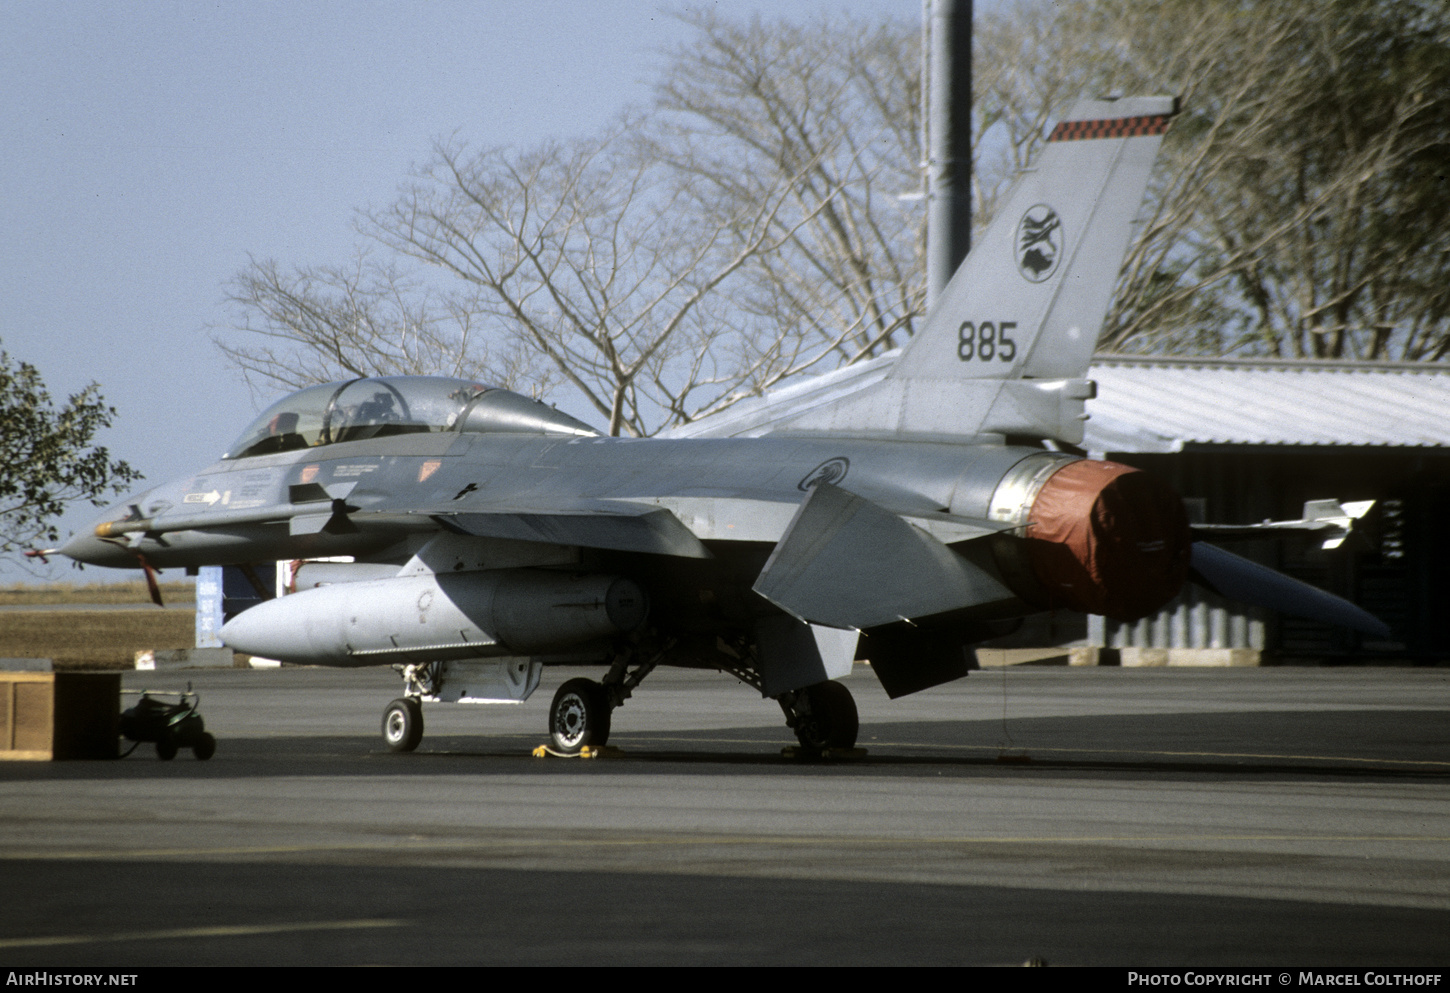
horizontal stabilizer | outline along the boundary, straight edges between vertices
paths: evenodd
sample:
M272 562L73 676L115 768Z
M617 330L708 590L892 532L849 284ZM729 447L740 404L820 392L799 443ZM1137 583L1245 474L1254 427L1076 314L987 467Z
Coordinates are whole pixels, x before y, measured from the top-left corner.
M1342 626L1382 638L1388 638L1392 632L1384 623L1355 604L1303 582L1204 542L1194 542L1191 554L1191 579L1212 591L1233 600L1324 623Z
M860 629L1013 598L1013 594L994 576L958 555L935 538L877 504L825 482L816 485L801 506L755 583L755 591L801 620L831 627Z
M695 558L712 558L711 554L698 538L668 510L649 507L632 508L624 504L611 504L609 510L541 513L537 512L453 513L434 515L441 523L459 532L476 536Z

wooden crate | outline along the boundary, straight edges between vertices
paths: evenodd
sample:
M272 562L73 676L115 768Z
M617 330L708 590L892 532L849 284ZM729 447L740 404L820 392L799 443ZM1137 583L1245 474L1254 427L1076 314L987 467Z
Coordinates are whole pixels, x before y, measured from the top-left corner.
M116 758L118 753L121 674L117 673L19 672L0 672L0 760L30 760Z

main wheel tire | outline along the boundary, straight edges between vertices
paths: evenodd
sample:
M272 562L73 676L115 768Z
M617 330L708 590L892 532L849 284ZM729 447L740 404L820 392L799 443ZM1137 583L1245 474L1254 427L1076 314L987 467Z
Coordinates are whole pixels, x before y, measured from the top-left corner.
M600 747L606 743L610 732L611 712L603 685L588 679L578 678L566 681L557 691L550 708L549 726L555 750L569 754L578 754L585 746Z
M806 748L817 751L828 749L848 749L854 747L859 729L859 716L854 700L848 689L839 682L828 681L807 687L802 691L807 697L809 712L801 717L795 729L799 741Z
M390 703L385 710L382 721L382 732L384 741L392 752L409 752L417 748L424 734L424 723L421 705L417 700L410 698L399 698Z
M168 730L156 741L155 746L158 759L168 761L174 759L178 752L179 747L173 735Z

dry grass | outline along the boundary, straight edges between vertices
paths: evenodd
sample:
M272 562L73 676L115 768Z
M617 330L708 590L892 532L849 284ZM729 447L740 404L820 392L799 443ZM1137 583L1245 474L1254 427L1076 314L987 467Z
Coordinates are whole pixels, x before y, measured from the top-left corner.
M0 589L0 606L18 606L62 604L142 604L150 602L150 595L143 579L137 579L127 582L81 585L66 583L39 585L16 584ZM195 588L193 583L179 580L160 583L164 602L169 605L194 602Z
M40 657L54 660L56 669L128 669L133 667L135 653L140 650L190 648L195 642L195 614L193 610L150 609L100 611L0 611L0 657Z

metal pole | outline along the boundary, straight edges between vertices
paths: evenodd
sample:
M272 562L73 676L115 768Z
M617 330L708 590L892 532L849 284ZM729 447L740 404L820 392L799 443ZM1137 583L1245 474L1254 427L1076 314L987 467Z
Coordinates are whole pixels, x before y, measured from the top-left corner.
M927 262L928 308L933 304L970 249L971 223L971 63L973 7L971 0L931 0L930 48L928 53L930 78L928 133L928 203Z

